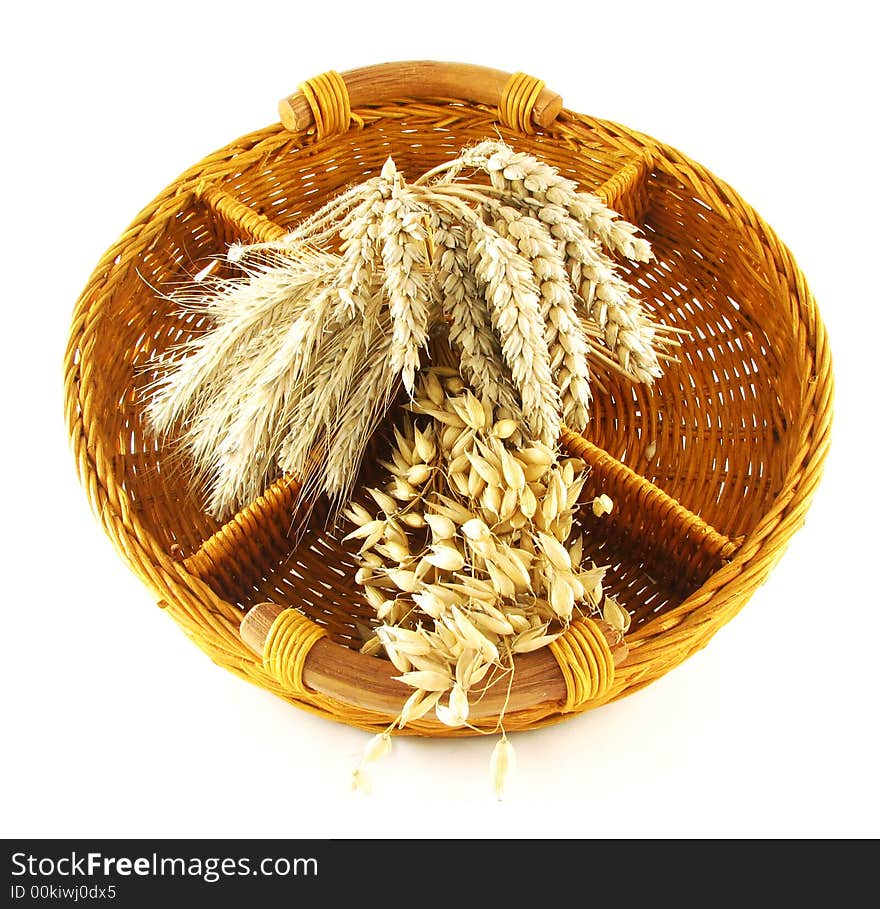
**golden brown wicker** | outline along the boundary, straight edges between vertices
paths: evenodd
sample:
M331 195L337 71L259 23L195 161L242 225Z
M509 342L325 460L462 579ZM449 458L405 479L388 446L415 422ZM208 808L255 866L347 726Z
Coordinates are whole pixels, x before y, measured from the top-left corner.
M66 361L66 414L82 483L111 540L172 617L215 662L306 709L369 729L384 727L407 693L389 663L359 654L356 621L369 613L355 589L352 554L315 514L302 538L291 538L296 481L286 477L225 525L211 520L171 454L144 431L140 401L146 365L157 353L205 328L154 292L190 275L234 241L276 238L343 187L375 173L390 153L404 172L415 175L450 157L464 144L498 134L515 147L539 155L643 227L658 257L654 263L633 267L631 277L656 319L692 331L680 358L652 388L609 377L596 399L587 438L568 432L563 443L593 466L585 502L599 490L609 493L617 505L611 518L595 519L587 507L581 519L592 551L611 567L608 588L634 615L627 660L616 669L582 623L554 647L520 659L507 729L536 727L640 689L694 653L739 610L770 570L801 523L817 483L829 440L833 375L825 332L804 276L770 227L729 186L673 148L619 125L561 109L561 99L533 78L454 64L392 64L310 80L281 106L283 122L241 138L197 163L150 203L99 263L75 309ZM265 600L290 608L274 626L248 630L266 649L262 660L242 640L238 630L246 609ZM500 703L487 697L476 724L491 728ZM424 721L407 730L422 734L468 734Z

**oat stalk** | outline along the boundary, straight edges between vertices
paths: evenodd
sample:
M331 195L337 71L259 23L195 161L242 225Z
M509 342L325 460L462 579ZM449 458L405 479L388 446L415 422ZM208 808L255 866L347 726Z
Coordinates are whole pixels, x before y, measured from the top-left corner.
M575 520L586 475L586 464L522 433L521 426L463 384L456 370L433 367L420 372L410 416L395 428L384 487L366 489L345 512L352 528L344 539L356 546L360 565L356 578L376 619L364 632L363 653L385 656L397 670L397 678L414 689L392 727L400 728L429 716L450 727L470 726L471 705L486 685L503 685L509 692L515 670L515 656L542 648L557 638L578 615L600 615L623 635L630 615L601 589L605 568L589 563ZM493 782L500 798L512 759L512 749L503 735L504 709L498 721L503 744L496 747L492 761ZM607 514L614 504L604 495L593 500L594 514ZM367 750L386 748L376 738Z

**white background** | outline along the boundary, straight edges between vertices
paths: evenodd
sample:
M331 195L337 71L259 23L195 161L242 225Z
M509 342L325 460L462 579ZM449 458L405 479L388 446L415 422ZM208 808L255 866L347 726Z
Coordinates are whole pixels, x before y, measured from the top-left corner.
M6 836L525 836L532 837L877 836L878 824L877 654L880 608L877 544L878 187L875 30L864 18L868 3L726 5L658 3L369 3L347 12L344 3L151 3L13 4L4 13L2 241L2 333L3 627L0 833ZM365 734L300 712L216 667L165 616L117 556L92 515L76 479L62 415L61 362L73 304L98 258L146 202L192 162L241 134L275 120L276 100L316 73L389 60L418 58L467 61L540 75L574 109L617 120L675 145L734 185L787 241L812 285L830 332L838 385L832 455L809 517L770 580L701 653L642 693L554 728L515 738L521 768L507 800L497 804L489 793L487 763L493 741L400 741L377 775L372 798L355 797L346 788Z

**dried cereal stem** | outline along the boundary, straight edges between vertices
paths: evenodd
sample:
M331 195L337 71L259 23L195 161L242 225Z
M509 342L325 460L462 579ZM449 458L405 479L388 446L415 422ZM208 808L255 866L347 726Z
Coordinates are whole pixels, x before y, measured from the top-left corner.
M677 334L650 321L600 244L632 258L645 259L650 249L631 226L543 163L497 142L483 142L409 184L389 158L379 175L345 191L302 222L281 241L232 247L228 258L243 270L239 280L211 278L171 295L180 306L213 321L212 328L151 365L157 378L149 389L146 416L154 433L175 436L191 459L193 478L205 487L209 511L222 519L258 495L280 471L301 475L309 495L324 492L341 506L348 498L369 437L386 412L400 381L412 397L434 333L445 333L460 356L459 373L477 393L473 400L505 428L506 438L554 444L563 420L579 429L586 423L590 394L588 359L642 381L654 379ZM492 467L464 477L454 470L448 482L488 496L500 515L509 511L509 497L498 502ZM460 404L449 413L435 406L433 417L448 428L480 432L473 407ZM485 171L492 186L459 179L464 167ZM429 559L451 564L456 558L441 547ZM477 552L492 577L505 569ZM466 443L460 440L454 463L458 467ZM556 606L572 599L557 589Z

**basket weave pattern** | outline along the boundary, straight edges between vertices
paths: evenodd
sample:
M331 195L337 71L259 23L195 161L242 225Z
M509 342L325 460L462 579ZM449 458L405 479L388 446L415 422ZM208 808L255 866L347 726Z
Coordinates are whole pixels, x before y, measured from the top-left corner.
M324 526L320 508L297 543L290 538L297 481L285 477L223 526L206 515L179 459L144 431L141 398L151 358L208 327L153 292L189 277L234 242L275 239L345 186L376 174L389 154L409 177L455 156L462 146L499 133L511 146L540 156L643 228L658 259L629 269L647 309L659 320L691 331L680 358L652 388L603 375L585 438L566 432L563 445L593 467L583 501L605 491L616 501L612 516L595 520L587 504L581 518L588 553L610 567L606 587L633 615L629 657L599 694L578 702L547 701L506 716L508 730L537 726L640 689L694 653L741 608L770 570L801 523L819 478L830 431L832 376L827 339L813 298L788 249L734 190L673 148L618 125L563 109L549 126L535 129L526 115L539 97L534 81L514 84L519 102L512 111L509 91L501 107L455 98L396 99L349 107L344 85L308 82L305 94L318 124L291 131L277 124L243 137L192 166L145 208L99 263L76 306L66 358L66 415L80 476L106 533L170 615L215 662L306 709L370 729L385 728L388 716L310 688L307 652L293 681L267 667L242 643L238 630L244 608L265 600L296 607L324 630L328 647L356 649L360 642L355 623L372 614L355 588L353 551ZM424 734L463 734L424 720L409 730ZM332 109L320 107L324 88L345 100Z

